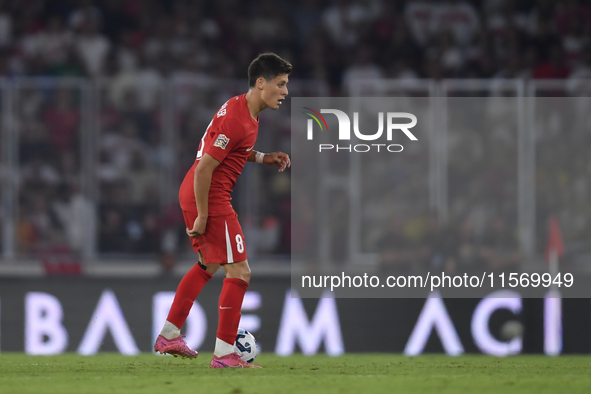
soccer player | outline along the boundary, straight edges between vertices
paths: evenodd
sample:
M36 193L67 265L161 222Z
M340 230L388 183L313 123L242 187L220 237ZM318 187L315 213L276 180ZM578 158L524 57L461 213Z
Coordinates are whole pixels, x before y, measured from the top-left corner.
M249 90L245 94L231 98L215 114L200 143L195 162L186 175L179 192L179 199L186 225L186 231L200 260L183 278L178 286L173 303L163 328L155 343L154 351L189 358L197 357L198 353L189 347L182 338L180 331L197 296L220 266L226 275L219 300L219 317L215 348L210 368L259 368L242 360L234 350L243 299L251 277L243 233L235 212L230 202L230 193L247 161L279 167L279 172L283 172L291 163L288 155L282 152L267 154L253 150L257 138L260 112L267 108L278 109L287 95L288 77L292 70L290 63L273 53L263 53L253 60L248 69Z

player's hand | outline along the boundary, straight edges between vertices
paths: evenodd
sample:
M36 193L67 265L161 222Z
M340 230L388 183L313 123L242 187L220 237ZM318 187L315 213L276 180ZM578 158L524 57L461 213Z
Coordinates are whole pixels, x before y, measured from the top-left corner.
M194 225L192 229L186 228L186 233L192 238L196 238L204 234L206 229L207 219L206 217L202 216L198 216L195 220Z
M271 166L279 166L279 172L283 172L287 168L291 166L290 158L286 153L280 152L267 153L263 158L263 164Z

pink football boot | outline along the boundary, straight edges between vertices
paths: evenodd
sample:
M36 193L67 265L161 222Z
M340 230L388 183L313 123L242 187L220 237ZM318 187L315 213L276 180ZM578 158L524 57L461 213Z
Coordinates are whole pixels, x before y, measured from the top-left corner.
M159 335L154 346L154 351L163 354L170 354L175 357L188 358L190 359L198 357L198 352L188 347L186 343L183 339L184 335L180 335L172 340L167 339L161 335Z
M209 368L262 368L259 366L257 366L242 360L239 355L235 353L232 353L221 357L217 357L214 355Z

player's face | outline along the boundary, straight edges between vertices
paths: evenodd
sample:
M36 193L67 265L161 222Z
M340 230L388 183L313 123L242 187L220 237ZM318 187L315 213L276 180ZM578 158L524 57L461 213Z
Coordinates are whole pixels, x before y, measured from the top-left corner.
M264 81L264 84L261 97L267 107L277 110L285 98L288 94L287 84L288 82L288 74L282 74L269 81Z

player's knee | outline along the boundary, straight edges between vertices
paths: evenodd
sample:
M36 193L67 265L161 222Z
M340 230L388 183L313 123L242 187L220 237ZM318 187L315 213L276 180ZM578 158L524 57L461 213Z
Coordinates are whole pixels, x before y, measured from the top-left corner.
M250 282L251 275L251 271L248 264L244 261L239 263L224 265L224 269L226 273L226 277L231 278L236 278L241 279L248 283Z
M233 277L241 279L248 283L250 282L251 275L251 271L250 269L247 265L241 267L233 272Z
M250 282L251 276L251 272L249 267L247 267L245 271L244 269L241 275L241 279L248 283Z

